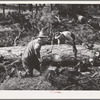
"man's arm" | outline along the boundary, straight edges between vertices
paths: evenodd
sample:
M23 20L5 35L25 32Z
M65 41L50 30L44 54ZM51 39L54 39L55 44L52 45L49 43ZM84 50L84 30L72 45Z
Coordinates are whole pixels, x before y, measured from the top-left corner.
M34 49L35 50L35 54L36 54L38 59L40 60L40 53L41 45L37 43L36 42Z

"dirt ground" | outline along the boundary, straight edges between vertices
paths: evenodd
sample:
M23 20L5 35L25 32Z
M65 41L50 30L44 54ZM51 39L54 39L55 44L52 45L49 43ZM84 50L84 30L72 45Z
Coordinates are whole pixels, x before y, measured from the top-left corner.
M20 78L14 77L16 78L10 78L10 79L5 81L5 82L0 85L0 90L56 90L56 87L52 86L51 83L47 82L44 78L43 76L37 76L39 77L27 78Z

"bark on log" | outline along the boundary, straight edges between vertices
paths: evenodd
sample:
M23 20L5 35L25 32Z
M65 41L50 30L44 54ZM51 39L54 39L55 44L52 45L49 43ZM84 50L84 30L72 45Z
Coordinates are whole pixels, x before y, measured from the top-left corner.
M52 45L44 45L46 46L42 46L40 53L41 53L41 56L43 59L47 59L48 61L55 60L54 56L57 55L58 55L60 56L61 57L57 59L60 60L60 58L64 60L67 61L67 60L70 61L68 60L73 59L74 55L72 46L68 45L54 45L52 48ZM21 55L23 52L25 48L25 46L17 46L13 47L4 47L0 48L0 54L5 57L7 58L14 59L21 57ZM77 45L77 48L78 52L77 57L78 59L82 59L84 57L93 57L94 52L98 49L99 51L100 49L100 45L96 45L95 43L93 50L86 49L85 47L81 45ZM49 51L52 49L52 52Z

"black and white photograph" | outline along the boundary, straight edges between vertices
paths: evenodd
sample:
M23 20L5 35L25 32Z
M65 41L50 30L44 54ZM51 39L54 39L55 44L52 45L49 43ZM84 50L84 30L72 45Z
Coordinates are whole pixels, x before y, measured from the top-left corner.
M24 3L0 3L0 90L45 90L54 91L60 93L60 91L68 91L77 90L81 91L85 90L100 91L100 4L94 4L92 3L84 4L74 3L76 4L64 3Z

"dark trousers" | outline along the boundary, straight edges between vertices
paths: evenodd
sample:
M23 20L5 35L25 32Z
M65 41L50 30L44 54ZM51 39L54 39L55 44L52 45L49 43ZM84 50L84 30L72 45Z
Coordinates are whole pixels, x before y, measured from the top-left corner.
M33 70L35 69L40 72L40 63L36 55L33 56L28 58L23 59L25 58L22 59L23 68L25 69L27 75L32 77L33 75Z

